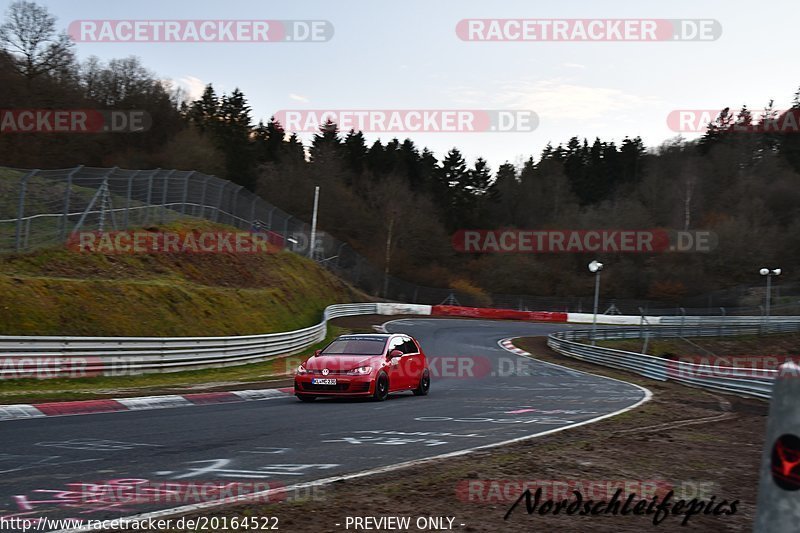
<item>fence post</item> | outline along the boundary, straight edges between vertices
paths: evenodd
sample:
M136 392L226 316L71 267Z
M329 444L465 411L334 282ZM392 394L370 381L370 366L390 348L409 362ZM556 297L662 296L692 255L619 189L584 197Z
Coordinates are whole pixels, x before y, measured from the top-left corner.
M289 236L289 221L293 218L291 215L285 220L284 229L284 243L290 242L289 241L290 237Z
M250 216L251 226L255 223L256 219L256 206L258 198L258 197L254 195L251 204L251 209Z
M800 404L796 401L800 393L800 367L788 361L780 366L772 390L764 449L762 454L754 531L760 533L795 531L800 520L800 481L796 462L800 454Z
M153 181L153 177L158 174L162 170L159 168L157 168L151 172L148 178L147 196L146 203L145 215L143 224L146 225L149 221L152 202Z
M181 214L186 215L186 207L188 195L189 178L193 176L197 171L192 171L184 177L184 186L182 198Z
M129 214L131 205L132 197L132 187L134 178L139 175L142 171L138 170L128 177L128 182L127 187L126 208L124 213L123 222L123 229L127 231L129 224Z
M167 202L167 196L170 176L176 171L171 169L164 178L163 185L162 198L161 221L162 224L165 223L166 218Z
M71 187L74 175L82 169L84 165L80 165L69 172L67 176L67 183L65 191L64 210L62 220L62 225L60 233L60 237L62 241L66 240L68 219L70 204Z
M203 180L203 188L200 194L200 218L205 218L206 214L206 191L208 188L208 182L211 178L211 176L204 175ZM192 214L194 214L194 210L192 210Z
M108 191L107 181L110 175L114 173L119 167L114 167L110 169L102 176L103 182L82 214L77 224L71 233L77 233L82 227L89 213L92 209L100 196L104 194L109 194ZM101 220L100 229L102 232L102 222ZM101 213L101 218L105 214Z
M216 203L216 207L213 218L213 222L218 222L219 218L219 213L221 209L222 200L225 188L229 182L227 181L223 181L221 186L219 190L218 198Z
M239 195L244 188L243 186L239 186L234 193L232 197L231 216L231 225L232 225L238 228L239 227L240 219L243 218L239 216L237 211Z
M36 169L23 176L20 180L20 191L18 207L18 215L16 223L15 248L17 252L21 251L22 245L21 241L23 220L24 215L25 199L28 179L36 174L40 170Z
M723 331L726 315L726 311L724 307L720 307L721 313L721 317L720 325L718 333L718 337L722 337L723 335Z

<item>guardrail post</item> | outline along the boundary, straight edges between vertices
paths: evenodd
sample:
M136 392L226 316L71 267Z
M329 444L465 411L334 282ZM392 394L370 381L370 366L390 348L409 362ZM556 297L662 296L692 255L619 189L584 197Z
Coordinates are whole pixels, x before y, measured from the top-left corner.
M795 531L800 520L800 428L800 404L796 401L800 394L800 367L788 361L780 367L779 374L774 383L771 397L765 445L762 455L754 532L761 533Z
M723 330L726 317L726 311L724 307L720 307L721 313L721 317L720 324L718 332L718 337L722 337L723 335Z
M65 193L64 208L60 232L60 237L62 241L66 241L68 219L70 204L70 199L72 183L74 175L82 169L84 165L80 165L69 172L67 176L67 183Z
M20 190L18 206L18 216L16 221L15 240L15 248L17 252L21 251L22 245L21 239L22 233L22 227L24 214L25 200L28 179L36 174L40 170L36 169L23 176L20 180Z

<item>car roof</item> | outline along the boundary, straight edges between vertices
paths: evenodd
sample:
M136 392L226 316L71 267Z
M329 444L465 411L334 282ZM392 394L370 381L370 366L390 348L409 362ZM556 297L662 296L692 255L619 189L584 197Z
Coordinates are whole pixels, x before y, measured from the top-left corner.
M385 333L387 334L379 333L373 334L347 334L339 336L338 338L346 339L349 338L365 338L384 339L388 339L392 337L401 336L406 337L410 337L412 336L402 333Z

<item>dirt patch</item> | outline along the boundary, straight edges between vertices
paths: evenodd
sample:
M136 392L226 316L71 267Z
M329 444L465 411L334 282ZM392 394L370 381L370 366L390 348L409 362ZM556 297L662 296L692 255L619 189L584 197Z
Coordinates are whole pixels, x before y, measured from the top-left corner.
M643 532L657 527L656 531L752 531L759 466L768 406L766 402L716 394L675 384L652 381L557 355L547 348L544 337L519 340L518 345L547 361L640 384L652 390L654 398L636 410L596 423L489 450L350 481L339 482L323 487L315 497L272 504L242 504L202 515L227 516L278 516L281 531L342 532L347 516L452 516L459 531L476 531ZM467 482L482 482L482 487L492 487L486 480L558 480L566 482L621 481L640 482L657 481L675 489L677 494L691 500L691 490L716 503L738 501L736 514L695 516L682 528L682 517L670 516L655 527L651 516L624 516L604 515L591 517L526 514L523 503L506 521L503 517L513 501L488 498L488 492L461 492Z
M685 339L652 339L648 348L648 354L664 357L699 357L717 356L721 357L740 356L780 356L800 358L800 334L796 333L786 334L756 335L712 338L708 337L692 337ZM599 345L621 350L640 352L644 342L639 339L626 339L615 341L599 341Z

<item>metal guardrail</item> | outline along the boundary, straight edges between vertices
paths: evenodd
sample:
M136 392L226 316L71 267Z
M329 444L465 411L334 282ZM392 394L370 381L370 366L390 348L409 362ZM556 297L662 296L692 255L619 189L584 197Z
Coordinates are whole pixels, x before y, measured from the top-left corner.
M87 375L122 375L177 371L232 366L256 362L278 355L297 353L325 339L328 320L338 317L377 313L377 304L371 303L333 305L326 308L321 322L310 327L288 332L241 336L199 337L83 337L61 336L0 336L0 357L3 361L2 372L5 378L57 371L68 372L72 368L78 368Z
M590 345L579 341L592 339L592 330L569 330L549 334L548 346L563 355L610 367L634 372L648 378L663 381L670 380L704 388L743 395L769 399L777 370L713 366L673 360L646 354ZM602 340L639 339L724 336L757 335L800 331L800 317L792 317L793 320L770 321L766 324L761 317L750 317L750 323L743 323L739 320L716 321L706 325L694 325L599 329L595 338ZM692 320L697 324L705 322L701 320ZM701 317L686 317L686 319L698 319Z

